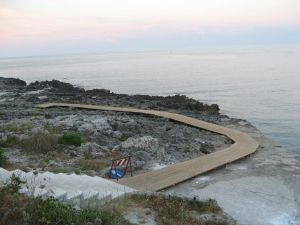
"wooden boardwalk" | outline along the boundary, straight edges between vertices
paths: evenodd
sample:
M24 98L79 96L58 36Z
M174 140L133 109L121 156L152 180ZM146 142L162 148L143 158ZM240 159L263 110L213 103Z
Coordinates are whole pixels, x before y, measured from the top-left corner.
M233 140L235 142L230 147L202 156L193 159L168 166L158 170L148 172L119 180L120 183L138 190L151 192L154 191L159 191L192 178L201 174L235 161L253 153L257 150L258 144L254 139L247 134L236 130L217 125L179 114L162 111L150 110L145 110L130 108L102 106L78 104L56 103L47 103L45 104L36 105L37 108L64 107L69 107L85 109L124 112L143 114L157 116L166 118L185 124L198 128L224 135Z

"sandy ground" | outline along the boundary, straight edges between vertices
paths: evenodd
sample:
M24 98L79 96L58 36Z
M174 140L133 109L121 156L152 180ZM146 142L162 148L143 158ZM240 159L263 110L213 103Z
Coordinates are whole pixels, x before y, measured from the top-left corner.
M300 155L293 154L280 146L270 141L266 138L254 127L245 125L241 126L236 126L232 127L246 132L256 139L261 144L256 154L221 168L205 174L194 179L164 191L169 194L175 194L184 197L196 197L203 200L211 198L216 199L220 206L241 225L300 225Z

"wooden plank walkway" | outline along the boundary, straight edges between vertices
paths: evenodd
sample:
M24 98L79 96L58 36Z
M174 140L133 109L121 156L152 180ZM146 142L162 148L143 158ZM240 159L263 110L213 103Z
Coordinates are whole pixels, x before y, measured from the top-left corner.
M102 106L78 104L56 103L48 103L44 104L36 105L37 108L64 107L70 107L84 109L99 110L134 113L157 116L166 118L185 124L198 128L204 129L213 132L224 135L233 140L234 144L227 148L202 156L193 159L168 166L158 170L148 172L119 180L120 183L138 190L151 192L155 191L159 191L192 178L201 174L222 166L254 153L258 147L258 143L251 137L247 134L239 131L203 121L183 115L162 111L134 109L134 108Z

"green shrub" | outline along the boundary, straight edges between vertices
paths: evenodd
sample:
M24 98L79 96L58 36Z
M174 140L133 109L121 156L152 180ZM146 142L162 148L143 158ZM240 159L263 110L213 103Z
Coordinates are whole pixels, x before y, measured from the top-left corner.
M38 133L32 135L27 139L23 142L23 145L24 149L31 152L46 153L50 152L55 150L58 143L58 138L56 135L43 133Z
M59 137L59 144L70 145L76 146L80 146L82 142L82 140L79 134L75 133L67 133L63 134L63 135Z
M17 191L13 193L8 186L0 188L0 224L20 224L37 225L35 224L44 225L50 225L54 224L59 225L84 225L100 217L103 222L102 225L112 225L109 220L108 216L97 210L87 209L81 210L79 211L74 209L70 206L64 204L58 201L53 199L43 200L38 198L36 199L20 195Z
M31 200L31 205L28 209L28 213L32 216L32 224L43 224L48 225L52 224L63 225L69 225L73 224L84 225L89 221L93 221L97 218L101 218L104 224L109 224L107 218L98 211L89 209L85 209L78 211L69 206L62 203L58 201L53 199L49 199L44 201L39 199L35 200Z

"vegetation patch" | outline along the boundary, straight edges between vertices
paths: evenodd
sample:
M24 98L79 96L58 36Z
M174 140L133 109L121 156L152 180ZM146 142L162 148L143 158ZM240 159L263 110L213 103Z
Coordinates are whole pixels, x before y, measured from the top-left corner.
M53 199L43 200L38 198L36 199L20 195L16 190L10 187L5 187L0 189L0 224L20 224L37 225L35 224L44 225L83 225L87 224L92 221L97 221L99 225L101 220L103 225L113 225L109 220L107 216L99 211L90 209L86 209L78 211L58 201Z
M6 158L5 157L2 149L0 149L0 167L4 166L5 162L6 162Z
M20 124L16 123L8 123L0 127L0 131L3 132L13 132L18 133L22 132L26 130L29 130L33 128L33 124L24 122Z
M76 160L75 163L80 166L80 169L85 171L86 170L91 170L98 171L108 166L109 165L105 162L101 160L85 159L78 159L80 160Z
M56 149L58 142L58 138L57 136L53 134L41 133L38 133L31 135L28 139L24 140L23 145L24 149L27 151L31 152L46 153L56 150Z
M50 168L48 169L50 172L58 174L59 173L68 173L66 174L74 172L72 169L63 167L53 167L55 168ZM76 174L76 171L75 172Z
M82 140L80 135L77 133L67 133L63 134L63 135L59 137L59 144L70 145L76 146L80 146L82 144Z
M120 224L124 217L120 217L120 215L124 215L128 209L135 208L150 208L154 212L157 225L228 225L229 222L218 220L213 221L209 220L200 220L194 216L196 211L197 215L206 214L222 214L222 209L220 208L215 200L210 200L205 202L180 198L179 197L159 195L148 195L134 194L130 196L120 200L114 201L110 204L106 206L102 209L104 213L110 217L112 222L117 225Z
M153 213L157 225L224 225L235 224L226 221L226 216L224 220L214 220L200 219L194 216L195 212L199 215L207 214L218 215L222 214L222 210L214 200L203 202L162 195L147 195L135 194L126 196L115 200L99 209L87 209L77 210L52 198L46 200L20 195L18 191L22 183L18 177L12 176L11 182L5 186L0 188L0 224L5 224L50 225L54 224L61 225L85 225L89 224L96 225L132 225L123 218L132 208L139 208L150 209Z

